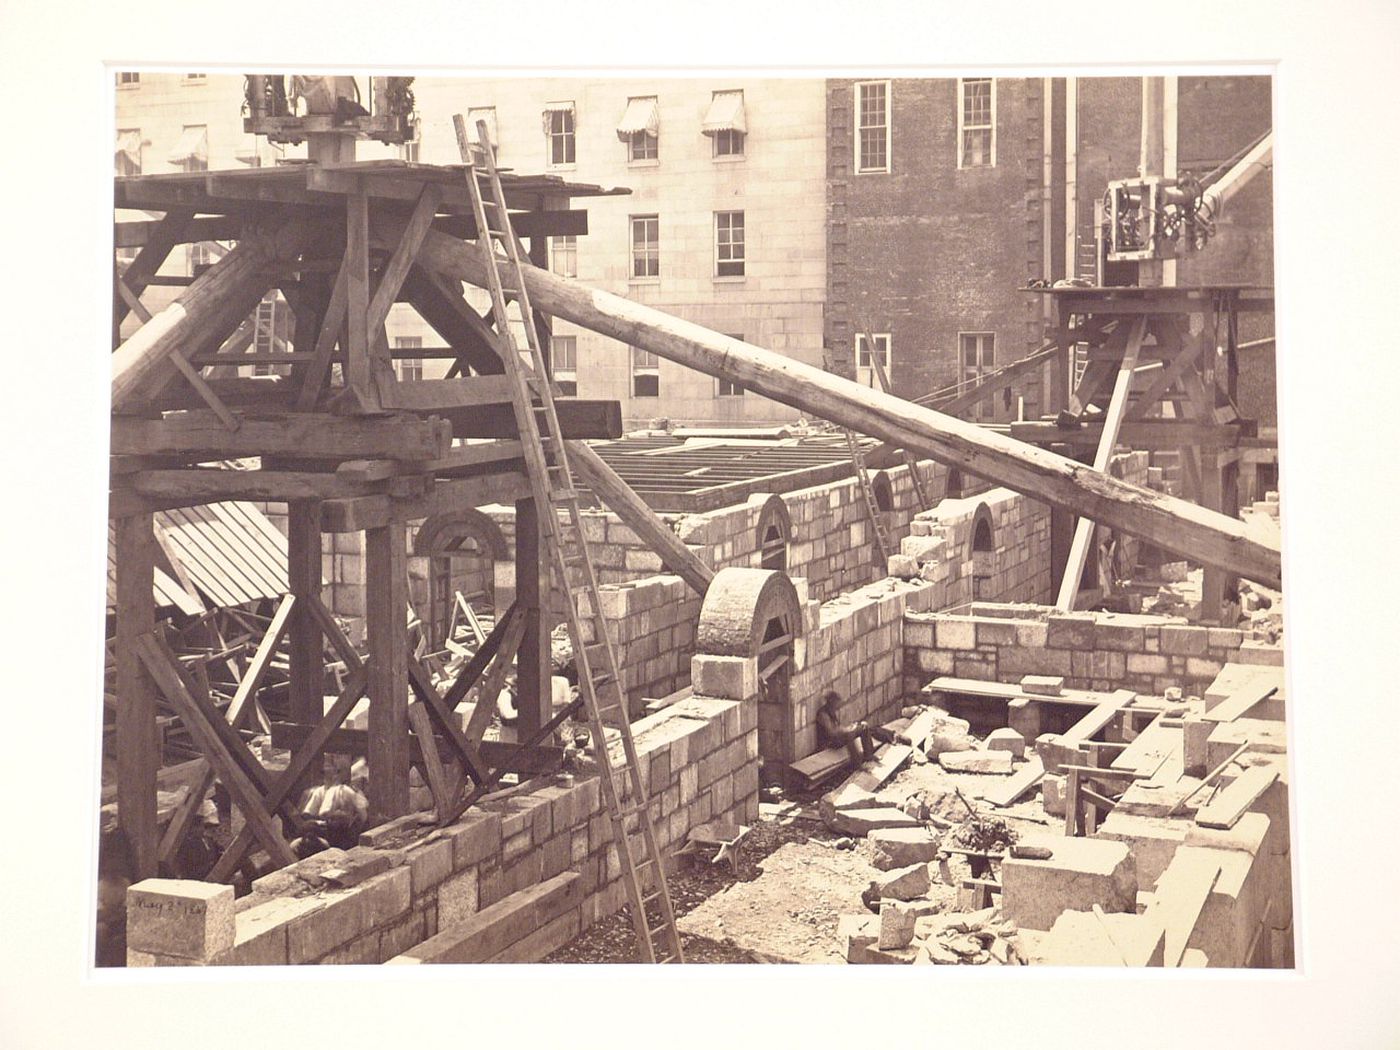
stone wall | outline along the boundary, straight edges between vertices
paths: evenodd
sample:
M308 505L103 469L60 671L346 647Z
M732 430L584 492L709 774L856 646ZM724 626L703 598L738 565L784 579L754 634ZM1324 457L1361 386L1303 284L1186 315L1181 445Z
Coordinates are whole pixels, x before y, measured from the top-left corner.
M654 699L669 695L689 682L701 598L679 576L659 575L622 584L602 585L600 596L631 710L637 712L644 697Z
M200 905L200 915L210 915L193 937L185 914L139 906L148 890L199 902L222 892L209 884L156 879L134 885L129 903L129 966L382 963L508 896L570 870L582 878L581 899L565 914L552 919L540 956L622 906L626 893L597 776L543 778L486 800L445 829L425 830L416 813L367 832L353 851L328 850L254 882L254 893L234 903L228 887L228 908ZM750 824L758 817L758 749L756 696L734 699L694 696L632 725L648 795L654 800L655 830L663 854L680 846L690 828L714 818ZM364 881L339 889L323 877L331 869L360 874Z
M1227 662L1282 663L1282 649L1248 641L1239 629L1190 625L1170 617L1090 612L1061 613L1048 606L977 603L968 614L910 612L905 614L904 635L905 691L914 692L936 675L1015 683L1026 675L1062 676L1069 687L1092 690L1131 689L1160 696L1168 687L1178 686L1187 694L1201 695Z

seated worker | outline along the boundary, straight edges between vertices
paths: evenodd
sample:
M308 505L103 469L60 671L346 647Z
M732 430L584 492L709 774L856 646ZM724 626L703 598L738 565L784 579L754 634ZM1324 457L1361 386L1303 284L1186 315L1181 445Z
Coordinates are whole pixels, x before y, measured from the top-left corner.
M875 749L871 728L864 720L843 725L839 719L840 696L833 690L825 694L817 713L818 748L822 749L843 746L847 749L852 763L857 766L874 757Z
M330 846L346 849L354 848L367 821L368 807L366 797L347 783L351 765L345 756L326 754L323 760L323 783L305 794L299 806L301 815L312 825L296 849L299 856L306 856Z

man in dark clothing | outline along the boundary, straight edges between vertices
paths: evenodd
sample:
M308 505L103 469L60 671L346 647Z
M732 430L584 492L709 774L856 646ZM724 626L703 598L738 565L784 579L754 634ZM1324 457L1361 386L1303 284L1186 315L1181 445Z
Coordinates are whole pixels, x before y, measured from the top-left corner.
M864 721L844 724L840 721L839 708L842 700L836 692L830 691L824 696L817 715L818 745L823 749L840 746L846 747L852 763L857 766L875 757L875 747L870 726Z

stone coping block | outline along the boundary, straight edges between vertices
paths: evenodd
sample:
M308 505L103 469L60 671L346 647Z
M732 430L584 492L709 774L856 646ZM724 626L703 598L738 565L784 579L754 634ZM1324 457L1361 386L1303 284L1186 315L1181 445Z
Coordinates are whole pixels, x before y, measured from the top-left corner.
M1025 838L1025 845L1044 846L1052 852L1049 859L1037 860L1008 857L1002 864L1002 905L1005 915L1019 926L1037 930L1050 930L1061 914L1067 911L1091 911L1096 903L1106 912L1135 912L1138 884L1136 868L1131 852L1125 843L1111 840L1044 835Z
M129 887L127 894L127 943L129 949L156 955L176 956L187 960L203 962L233 946L235 938L234 890L231 886L194 880L153 878L144 880Z

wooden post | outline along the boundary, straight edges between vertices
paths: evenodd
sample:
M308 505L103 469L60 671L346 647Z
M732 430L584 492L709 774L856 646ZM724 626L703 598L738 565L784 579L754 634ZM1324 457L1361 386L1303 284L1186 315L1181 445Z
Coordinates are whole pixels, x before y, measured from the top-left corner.
M117 769L117 797L119 821L130 848L135 880L156 876L159 845L156 792L157 775L162 759L157 725L155 684L138 655L136 639L155 630L155 611L153 591L156 544L152 514L146 513L116 519L115 532L117 618L115 655L117 708L115 742Z
M365 590L368 657L369 733L368 756L369 775L368 798L372 819L385 821L409 811L409 747L407 713L409 690L407 663L407 618L406 533L403 524L391 524L365 531Z
M536 308L534 312L534 322L538 340L547 371L552 375L551 340L552 336L550 316ZM543 235L535 235L530 238L528 253L528 258L533 265L543 270L549 270L548 237ZM566 201L563 207L568 206Z
M517 707L519 714L517 730L520 739L527 739L550 719L552 707L550 625L547 610L550 592L550 563L543 539L538 509L533 499L516 500L516 609L524 624L524 632L517 655ZM480 703L494 703L494 698L481 696Z
M355 394L360 404L367 405L377 403L377 392L372 378L368 322L369 294L368 219L368 196L362 191L346 196L347 219L345 256L347 303L345 376L347 385Z
M1166 82L1164 77L1144 77L1142 81L1142 109L1139 175L1143 177L1160 177L1164 175L1165 161L1165 139L1164 135ZM1138 284L1144 286L1160 286L1164 283L1163 262L1155 259L1142 261L1138 265Z
M291 720L301 724L311 724L319 721L323 714L324 679L323 638L309 598L321 596L322 558L319 502L307 500L295 500L288 503L288 558L289 590L296 600L292 610L289 639L289 704Z

